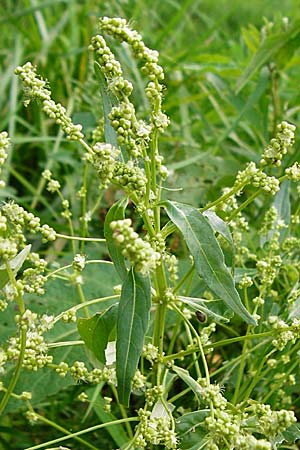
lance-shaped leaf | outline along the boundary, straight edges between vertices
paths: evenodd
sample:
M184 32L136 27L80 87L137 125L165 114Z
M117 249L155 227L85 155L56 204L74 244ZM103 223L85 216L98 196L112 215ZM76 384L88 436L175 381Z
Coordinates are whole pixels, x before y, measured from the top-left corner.
M211 210L206 210L208 211L203 212L203 214L208 220L213 230L223 236L223 238L227 241L231 248L234 253L234 245L231 233L229 228L226 222L223 221L215 212Z
M109 338L113 330L116 325L118 305L116 303L102 313L98 313L90 318L79 318L77 321L77 325L78 331L81 337L84 341L86 346L91 350L96 357L101 363L105 364L105 351Z
M277 217L276 222L273 227L268 233L267 236L262 236L260 241L262 246L267 242L270 242L275 232L274 228L275 228L279 221L283 222L287 226L280 229L280 235L279 242L282 242L286 236L288 232L288 225L290 224L291 216L290 190L290 180L286 180L281 183L280 190L274 197L273 206L277 211Z
M131 268L123 284L118 313L116 353L117 357L116 364L117 381L119 400L123 405L128 405L131 390L132 380L136 370L143 347L145 334L148 328L151 301L150 278L142 275Z
M274 35L269 36L262 41L257 51L237 82L236 93L238 93L246 84L249 80L256 72L259 69L265 64L276 59L277 56L281 53L283 49L288 52L290 46L294 52L295 48L299 47L300 31L300 21L298 18L288 29Z
M206 210L208 211L203 212L203 214L208 220L213 230L223 237L227 243L228 247L229 245L229 250L228 255L226 260L227 264L227 265L232 266L234 265L234 261L235 249L231 233L228 224L221 219L215 212L211 210Z
M195 267L198 273L203 279L209 288L217 297L221 299L237 314L249 324L256 325L256 322L244 306L235 287L233 279L224 261L224 256L211 226L205 216L196 209L188 205L182 204L175 202L165 201L163 204L172 222L176 225L183 235L187 245L194 259Z
M108 248L110 256L121 279L124 280L127 274L127 268L126 270L125 260L120 246L118 246L113 238L113 232L110 226L111 222L116 220L120 220L125 218L125 211L128 201L126 197L124 197L113 205L108 212L105 219L104 228L104 233Z
M176 431L180 440L180 450L201 450L205 448L208 442L208 432L207 427L205 423L205 419L210 415L210 409L204 409L202 410L194 411L183 415L176 420Z
M26 260L31 248L31 247L30 243L29 245L25 246L14 258L7 262L12 270L15 274L19 271L25 261ZM4 264L0 266L0 289L1 289L7 284L9 280L9 276Z
M171 369L191 388L191 389L194 393L199 402L199 403L203 400L203 396L202 389L198 382L191 377L188 371L180 367L175 366Z
M186 304L191 310L196 311L200 311L209 317L213 320L217 322L229 322L229 319L233 314L231 309L229 310L222 300L215 299L211 300L191 297L179 296L179 300Z
M111 125L108 116L111 111L113 104L112 100L107 92L107 88L104 76L101 70L101 65L97 62L95 62L94 65L95 74L99 82L99 85L103 104L104 122L104 131L105 141L110 144L119 149L117 142L117 137L116 133L114 129Z

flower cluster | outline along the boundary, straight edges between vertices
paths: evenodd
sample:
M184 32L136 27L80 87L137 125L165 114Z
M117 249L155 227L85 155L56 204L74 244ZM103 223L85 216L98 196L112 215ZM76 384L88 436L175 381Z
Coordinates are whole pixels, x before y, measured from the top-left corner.
M270 255L263 259L258 260L256 264L256 267L259 275L260 281L261 284L267 286L271 286L277 274L282 262L281 257L278 255Z
M132 84L124 78L121 66L107 45L103 37L98 35L91 39L90 49L94 51L100 68L107 81L108 89L119 99L119 105L113 107L108 116L112 126L116 132L118 145L125 145L128 152L133 158L143 156L143 148L148 144L149 140L150 129L145 122L137 120L134 105L130 102L129 97L132 91Z
M43 80L37 75L35 67L29 62L28 62L22 66L18 66L15 70L15 74L19 76L23 84L25 93L28 99L25 103L26 107L32 98L38 100L42 103L42 110L61 127L66 134L68 139L76 141L82 140L84 136L82 132L82 124L75 125L67 114L65 108L59 103L56 104L51 97L51 92L47 86L47 82Z
M287 175L287 178L295 182L296 182L300 181L300 164L297 162L296 161L293 165L285 170L285 174Z
M129 193L134 193L137 197L139 201L145 196L147 180L143 169L135 165L132 161L129 161L125 164L121 162L117 163L115 169L114 173L113 182Z
M120 220L111 222L110 226L113 231L113 237L116 241L123 249L122 251L123 255L129 259L131 264L135 266L136 270L145 274L155 269L161 262L161 257L160 253L153 250L149 242L144 241L131 227L132 223L131 219Z
M169 125L169 120L165 114L161 110L163 86L160 82L164 80L164 73L162 68L158 63L159 52L149 49L144 43L140 34L136 31L131 29L128 25L125 19L102 17L99 22L99 26L101 31L110 35L122 42L126 42L132 50L135 57L143 61L142 71L150 80L146 88L146 94L152 106L152 126L162 132Z
M272 343L275 348L280 351L284 349L288 343L295 343L300 337L300 320L294 318L290 326L283 320L276 316L270 316L268 320L269 324L271 325L272 329L276 330L277 334L277 338L272 340Z
M22 274L22 278L18 280L18 287L21 288L22 292L31 293L35 293L38 295L43 295L45 291L44 290L44 286L47 280L43 273L46 269L47 263L44 259L40 258L38 254L32 252L28 254L27 261L32 263L33 267L28 268L24 270Z
M84 270L86 263L86 259L85 255L80 254L76 254L73 259L73 261L72 265L73 269L77 272L81 272Z
M52 174L50 170L49 169L45 169L41 174L44 179L48 181L47 188L48 191L52 193L59 191L60 187L60 183L56 180L52 178Z
M143 348L143 357L145 358L153 364L157 362L159 357L159 351L157 347L150 343L147 343Z
M108 186L109 183L113 183L120 187L129 193L134 193L138 198L140 200L145 196L147 180L143 169L134 164L132 160L130 160L126 163L116 160L120 153L118 149L109 144L101 143L96 143L86 154L85 159L91 163L95 168L100 179L100 188L104 188Z
M8 151L10 146L10 140L8 136L8 133L4 131L0 133L0 173L1 175L2 167L6 160L8 155ZM5 182L2 180L0 180L0 188L6 187L5 186Z
M235 187L243 187L247 184L251 184L255 187L259 187L265 192L269 194L274 195L279 191L279 182L274 176L269 176L259 168L257 168L254 162L249 162L244 170L238 172L234 186Z
M157 417L153 417L150 411L146 411L142 409L138 410L138 414L140 421L138 427L138 432L135 441L137 448L148 448L147 444L154 445L163 445L167 449L177 449L177 440L175 432L172 428L170 418L165 416Z
M289 147L291 147L294 143L294 138L296 127L293 125L285 121L281 122L283 123L278 124L275 137L271 140L269 144L264 150L260 164L263 166L267 165L276 166L280 166L282 158L287 152Z
M269 438L273 438L279 434L284 431L293 424L297 420L293 411L282 410L276 411L272 411L270 405L261 404L257 402L252 401L249 410L255 414L258 420L258 430L263 436L267 436Z
M34 234L40 232L44 242L56 240L56 235L54 230L46 224L41 226L40 219L24 209L24 208L13 202L9 202L2 205L0 212L2 226L0 231L12 237L12 241L21 245L25 243L24 231ZM5 255L5 254L4 250L1 252Z
M138 370L137 370L132 380L132 390L144 390L146 385L146 377Z
M100 184L101 188L106 188L111 181L113 177L117 159L121 151L110 144L103 143L97 142L85 155L86 160L90 162L96 170L100 180Z
M102 382L111 384L116 386L116 373L114 368L107 367L101 368L95 368L89 371L84 362L80 361L75 361L70 367L66 362L62 362L55 366L55 371L63 378L69 373L73 378L77 382L81 382L94 384L98 384Z
M40 317L35 313L27 309L22 315L17 315L16 320L19 330L26 329L26 345L23 363L23 367L29 370L35 371L51 363L52 363L53 357L48 354L48 347L44 339L43 334L54 326L54 317L45 315ZM6 350L8 360L14 360L18 359L20 352L20 337L11 337L8 342L7 352Z

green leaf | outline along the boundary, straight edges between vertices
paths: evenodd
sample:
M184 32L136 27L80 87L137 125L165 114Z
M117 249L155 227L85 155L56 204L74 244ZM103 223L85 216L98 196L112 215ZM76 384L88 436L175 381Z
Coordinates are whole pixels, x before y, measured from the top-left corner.
M235 249L231 233L229 228L226 222L223 221L215 212L211 210L206 210L203 214L208 220L210 224L214 231L218 233L226 240L230 247L233 254L235 251Z
M9 261L9 265L14 273L17 273L20 269L25 261L31 249L31 245L30 244L26 246L18 253L19 254ZM1 289L7 284L9 280L9 276L5 267L5 265L1 265L0 268L0 289Z
M118 305L116 304L101 313L97 313L90 318L79 318L77 321L77 328L79 333L85 344L93 353L96 357L101 363L105 364L105 351L107 344L109 340L109 336L111 335L116 324L117 318Z
M132 379L137 368L138 362L142 352L145 334L148 328L151 299L150 281L149 277L145 277L131 268L123 284L118 313L116 353L116 369L119 400L123 405L128 405L131 389Z
M125 211L128 201L126 197L124 197L113 205L109 210L106 216L104 226L104 233L110 255L113 262L114 262L115 268L119 275L122 281L124 280L128 272L125 264L125 260L121 250L120 246L116 245L115 241L113 238L113 232L110 227L110 223L116 220L120 220L125 218Z
M288 429L283 432L282 433L283 438L286 442L293 443L297 440L300 439L300 424L298 423L294 423L296 424L292 424ZM281 442L279 439L277 442Z
M96 76L99 82L99 86L101 94L103 104L104 122L104 131L105 141L110 144L119 149L117 142L117 137L116 133L114 129L111 125L108 116L111 111L113 104L112 100L108 94L105 79L101 70L101 67L98 62L94 61L94 68Z
M228 226L215 212L211 210L206 210L203 214L208 220L211 226L215 232L217 232L223 236L231 246L234 246L232 236L230 230Z
M265 242L269 242L272 238L274 234L274 229L276 224L280 221L285 223L286 227L280 230L280 236L279 240L281 243L286 236L288 232L288 226L290 223L291 214L290 191L290 180L286 180L281 183L279 192L275 195L274 199L273 204L277 211L277 220L272 230L269 231L266 236L262 236L260 240L261 246L263 246Z
M228 309L222 300L210 300L199 298L179 296L179 300L186 304L192 311L198 311L198 310L202 312L213 320L217 322L229 322L230 315Z
M102 396L100 391L98 391L97 387L88 391L88 396L90 403L91 407L95 412L102 423L106 423L115 421L117 419L112 413L104 411L105 401ZM107 427L106 430L111 436L117 445L120 448L127 443L129 439L122 425L123 424L119 424Z
M249 64L239 79L236 86L236 93L238 93L246 84L249 80L256 72L259 69L265 64L276 59L277 54L281 51L283 47L287 46L291 43L295 44L293 43L299 38L300 34L300 21L298 18L293 25L289 27L287 31L283 31L270 36L263 40L260 45L257 51L254 55Z
M191 377L188 371L182 368L175 366L171 369L189 386L196 396L200 404L201 400L202 402L203 396L201 387L198 382Z
M175 202L166 201L162 203L166 210L172 222L176 225L183 235L190 252L194 258L195 266L198 273L203 279L209 288L216 296L224 301L229 307L249 324L256 325L256 322L248 312L242 303L238 293L234 285L234 281L224 262L224 256L211 226L205 216L196 209L188 205L182 204Z
M210 409L204 409L185 414L176 420L176 431L180 440L180 449L185 450L199 450L205 447L208 441L205 437L207 434L207 427L203 423L206 417L210 415Z
M46 291L44 295L30 294L25 294L25 301L28 308L41 316L45 311L50 315L56 315L74 306L74 302L79 303L78 294L74 285L67 280L58 278L50 277L46 284ZM61 390L75 383L73 378L69 375L64 378L52 375L54 370L46 367L35 372L24 369L14 391L17 395L24 391L32 391L32 398L31 402L33 406L41 405L46 397L50 399L51 395L56 395ZM82 274L86 297L88 299L100 298L112 295L117 276L113 265L103 264L88 264ZM84 345L71 346L49 349L49 353L54 357L54 361L58 364L63 361L71 365L76 361L83 361L89 367L89 359ZM5 345L5 341L11 336L14 336L16 331L14 303L9 303L8 308L1 313L0 328L0 345ZM46 338L48 343L58 342L62 340L76 340L80 338L75 324L69 324L67 334L65 322L60 321L55 324L54 328L47 332ZM91 314L105 310L113 304L117 303L117 299L113 298L88 307ZM12 412L26 408L26 404L17 399L11 398L5 412ZM94 251L94 247L88 244L85 249L90 259L96 259L99 249ZM11 371L7 370L1 381L7 386L12 375L13 366ZM58 259L61 265L65 265L67 261L72 261L73 256L72 252L64 255L64 259ZM79 310L77 314L83 316L83 311Z

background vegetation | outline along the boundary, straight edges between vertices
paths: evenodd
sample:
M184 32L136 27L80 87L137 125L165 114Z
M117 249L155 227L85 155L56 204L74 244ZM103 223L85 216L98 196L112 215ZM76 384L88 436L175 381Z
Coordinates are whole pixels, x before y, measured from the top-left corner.
M43 223L53 224L58 231L62 220L56 214L57 205L45 188L41 172L48 167L62 183L64 196L74 200L80 156L75 143L70 144L56 126L44 116L37 104L26 109L22 102L23 95L17 78L13 73L15 67L29 60L38 67L39 73L49 81L54 99L65 105L75 122L83 123L86 134L95 127L102 111L102 105L87 48L91 37L96 33L96 23L99 16L120 16L132 21L148 46L159 50L166 77L165 110L171 120L171 125L161 140L161 150L172 173L168 180L169 188L182 188L182 190L168 193L169 197L199 207L220 195L222 187L231 185L237 172L249 161L259 161L262 150L273 134L277 123L284 119L300 127L300 39L297 33L280 46L285 39L284 16L288 19L292 27L299 28L300 10L298 0L271 0L246 2L242 0L185 0L87 1L57 0L46 1L36 0L11 1L0 0L0 130L7 130L13 143L5 176L10 182L1 195L15 199L30 211L37 211ZM84 406L79 403L76 410L70 400L80 393L80 384L58 392L54 382L45 375L44 383L48 380L49 392L57 395L42 399L42 406L48 410L48 418L55 420L60 416L66 429L92 426L99 420L96 409L87 415ZM56 436L56 431L39 425L31 429L22 415L14 413L5 416L0 423L0 450L23 449ZM259 46L261 30L265 26L273 34L275 54L270 49L247 78L245 71ZM127 71L126 75L142 88L135 93L136 105L144 106L142 83L135 62L125 48L117 48L117 52ZM47 314L60 309L59 301L64 298L66 309L71 303L69 286L61 291L59 299L49 288ZM109 189L101 200L94 222L95 227L102 226L103 215L114 200L117 193ZM100 287L101 295L106 295L109 286L114 285L114 274L103 268L105 283ZM247 211L249 221L254 223L265 209L261 207ZM6 337L12 325L8 316L7 322L0 324L0 341ZM298 157L300 140L296 139L295 150L284 163L289 166ZM92 268L88 274L90 291L96 290L95 275ZM68 254L69 248L58 241L56 251L60 252L62 258ZM103 431L103 448L109 448L109 435ZM172 245L175 252L181 253L174 238ZM295 409L299 408L299 400L295 398ZM46 257L51 260L51 252Z

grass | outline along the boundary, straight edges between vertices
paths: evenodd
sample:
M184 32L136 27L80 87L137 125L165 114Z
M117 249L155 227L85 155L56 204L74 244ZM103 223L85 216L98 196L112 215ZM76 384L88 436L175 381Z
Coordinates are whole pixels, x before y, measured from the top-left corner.
M299 36L289 38L286 44L274 54L269 50L266 60L252 72L238 92L239 83L259 46L259 33L266 20L274 22L274 34L283 38L282 17L288 17L292 25L300 19L299 1L295 0L277 0L244 2L240 0L210 2L206 0L126 1L26 0L20 1L2 0L3 6L0 16L0 131L7 130L13 143L5 175L9 187L1 192L2 198L9 196L31 211L37 211L42 221L56 226L59 232L61 220L57 213L58 203L46 192L41 173L45 168L51 169L62 183L64 195L76 204L77 175L80 163L80 150L68 142L58 128L34 105L26 109L22 103L23 96L17 77L12 73L15 67L29 60L38 66L39 71L51 86L55 100L62 103L76 122L83 123L87 135L94 128L102 112L101 100L96 83L93 78L93 67L86 51L91 36L96 33L97 16L121 16L131 21L142 34L149 47L158 49L166 75L165 111L171 119L171 126L161 140L161 151L172 174L168 181L168 198L201 207L218 196L224 186L232 185L236 173L249 161L259 162L261 151L274 133L274 124L286 120L300 126L300 65ZM77 431L97 424L101 413L97 409L88 411L78 401L76 409L70 406L71 400L79 394L81 389L80 385L51 391L54 395L42 401L39 407L47 409L49 420L59 420L67 430ZM14 410L0 421L0 450L25 449L57 436L57 431L42 424L29 429L21 412ZM138 88L133 99L143 115L145 111L143 84L136 65L126 48L116 50L126 69L126 74ZM115 192L111 189L99 201L95 226L115 197ZM253 224L261 218L267 206L257 200L256 207L248 210L248 220ZM103 448L114 448L109 432L104 431L101 436ZM291 165L299 152L299 138L294 151L286 160L285 165ZM70 249L58 241L57 250L63 259ZM237 354L222 349L222 360L238 358ZM173 247L180 255L184 250L178 247L174 238ZM299 399L295 398L295 409L299 412ZM96 431L89 441L100 439ZM292 196L295 200L298 194L294 189Z

